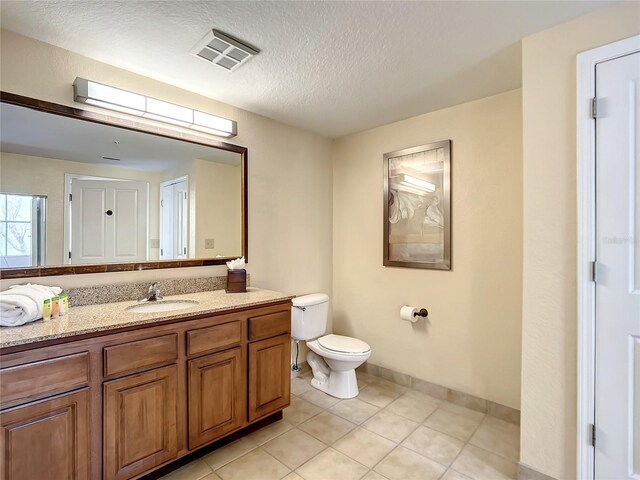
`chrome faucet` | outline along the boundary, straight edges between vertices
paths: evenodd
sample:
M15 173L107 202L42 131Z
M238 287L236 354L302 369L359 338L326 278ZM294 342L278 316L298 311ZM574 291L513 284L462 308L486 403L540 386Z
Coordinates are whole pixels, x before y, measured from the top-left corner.
M147 297L139 301L142 302L155 301L159 301L163 299L163 298L160 291L158 287L158 283L157 282L153 282L153 283L149 285L147 295Z

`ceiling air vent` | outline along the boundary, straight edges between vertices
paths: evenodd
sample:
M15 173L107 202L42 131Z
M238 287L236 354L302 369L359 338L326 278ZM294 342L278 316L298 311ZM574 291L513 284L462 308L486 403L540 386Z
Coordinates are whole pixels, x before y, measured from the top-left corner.
M191 51L192 54L210 63L212 63L228 71L233 71L249 60L253 56L259 53L258 49L247 44L220 31L214 29L208 32L202 40L197 43Z

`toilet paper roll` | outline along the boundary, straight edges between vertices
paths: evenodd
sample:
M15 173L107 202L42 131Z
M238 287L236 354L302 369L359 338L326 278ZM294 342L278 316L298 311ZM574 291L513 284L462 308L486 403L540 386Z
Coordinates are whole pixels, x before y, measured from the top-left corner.
M420 310L414 307L405 305L401 307L400 312L400 317L402 320L409 321L413 323L415 323L416 322L418 317L414 314Z

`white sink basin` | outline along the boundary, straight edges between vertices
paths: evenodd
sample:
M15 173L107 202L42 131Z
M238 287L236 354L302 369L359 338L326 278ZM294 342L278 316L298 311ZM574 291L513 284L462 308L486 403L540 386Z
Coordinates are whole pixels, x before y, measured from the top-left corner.
M151 301L128 307L126 310L135 313L149 313L166 312L185 309L198 305L198 301L184 300L177 300L175 301Z

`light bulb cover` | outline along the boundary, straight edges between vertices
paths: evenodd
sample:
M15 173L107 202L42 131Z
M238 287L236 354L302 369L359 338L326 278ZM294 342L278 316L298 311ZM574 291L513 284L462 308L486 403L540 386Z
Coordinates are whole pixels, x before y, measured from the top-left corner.
M96 82L78 77L74 80L74 101L137 116L141 116L159 122L172 124L212 135L228 138L237 136L237 122L235 121L168 102Z

